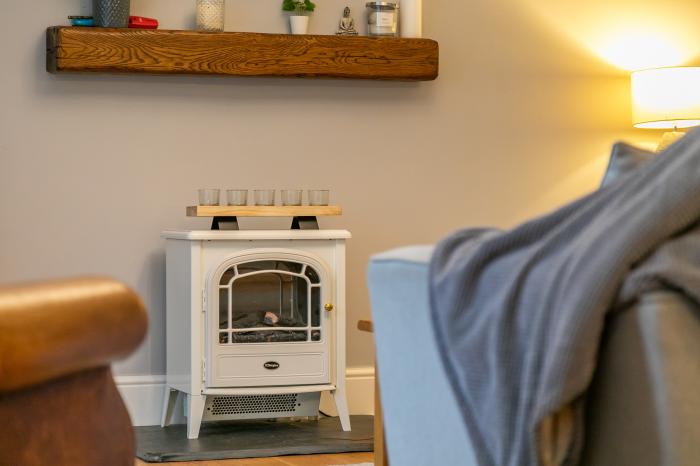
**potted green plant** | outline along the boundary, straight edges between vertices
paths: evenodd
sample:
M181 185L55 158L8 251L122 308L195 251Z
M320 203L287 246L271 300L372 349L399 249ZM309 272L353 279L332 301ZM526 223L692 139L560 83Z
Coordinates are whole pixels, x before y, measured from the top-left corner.
M284 11L290 12L290 26L292 34L306 34L308 30L308 26L309 18L308 14L314 11L316 5L309 0L283 0L282 9Z

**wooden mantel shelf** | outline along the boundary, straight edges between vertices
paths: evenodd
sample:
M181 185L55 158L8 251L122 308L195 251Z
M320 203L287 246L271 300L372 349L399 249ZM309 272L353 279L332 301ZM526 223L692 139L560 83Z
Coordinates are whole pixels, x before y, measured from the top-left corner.
M76 27L49 27L47 31L47 71L53 73L68 72L139 73L166 74L201 74L258 77L299 77L417 81L435 80L438 75L439 47L437 42L427 39L407 39L247 33L236 32L208 33L191 31L84 28Z

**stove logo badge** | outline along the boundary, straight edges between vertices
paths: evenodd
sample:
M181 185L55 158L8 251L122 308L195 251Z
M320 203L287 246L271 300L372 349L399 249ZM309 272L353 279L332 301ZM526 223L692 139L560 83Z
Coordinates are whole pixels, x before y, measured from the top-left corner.
M278 362L274 361L269 361L264 363L264 368L265 368L269 370L274 370L279 368L280 366L280 364Z

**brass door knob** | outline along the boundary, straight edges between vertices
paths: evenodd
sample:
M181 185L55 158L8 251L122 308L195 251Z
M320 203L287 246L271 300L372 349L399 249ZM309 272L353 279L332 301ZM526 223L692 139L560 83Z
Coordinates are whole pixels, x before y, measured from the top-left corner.
M329 303L327 303L326 305L325 303L324 309L329 312L332 311L333 311L334 307L333 304Z

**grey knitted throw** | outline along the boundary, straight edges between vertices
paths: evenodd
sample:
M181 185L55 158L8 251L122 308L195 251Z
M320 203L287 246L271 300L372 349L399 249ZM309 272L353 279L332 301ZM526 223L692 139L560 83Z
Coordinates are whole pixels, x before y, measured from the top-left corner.
M606 315L619 301L632 302L644 291L669 286L700 301L700 231L696 225L700 217L700 132L694 131L651 161L613 183L554 212L506 232L487 229L469 229L456 233L439 244L431 263L431 309L442 358L458 400L480 466L527 466L539 464L537 429L544 419L566 406L573 407L574 435L561 464L577 465L582 444L583 414L582 397L591 381L596 365L596 357Z

